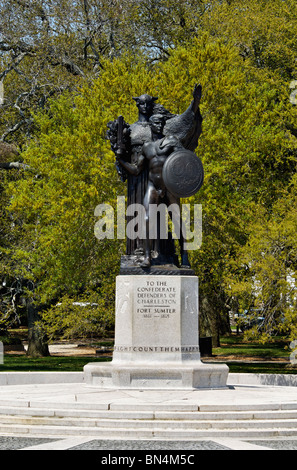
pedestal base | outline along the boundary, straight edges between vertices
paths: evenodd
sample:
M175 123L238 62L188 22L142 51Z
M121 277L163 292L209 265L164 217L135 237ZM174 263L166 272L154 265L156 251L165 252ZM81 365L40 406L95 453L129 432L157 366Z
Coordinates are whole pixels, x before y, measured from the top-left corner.
M101 364L91 363L86 365L84 369L84 378L86 385L104 388L151 389L200 389L210 388L214 389L221 388L226 388L226 384L229 370L225 364L205 364L200 361L189 361L181 364L175 363L163 363L157 364L139 363L115 364L117 363Z
M228 372L228 366L221 364L203 364L200 359L198 327L198 277L188 275L145 275L121 275L117 277L116 292L115 342L112 362L108 364L90 363L84 367L84 379L86 384L103 388L182 389L217 388L226 387Z

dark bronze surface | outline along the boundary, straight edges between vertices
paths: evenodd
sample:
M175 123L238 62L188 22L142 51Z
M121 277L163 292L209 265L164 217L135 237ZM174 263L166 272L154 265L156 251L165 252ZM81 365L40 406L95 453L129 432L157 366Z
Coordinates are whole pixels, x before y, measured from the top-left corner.
M167 189L176 196L180 198L184 198L192 196L199 190L203 183L204 174L202 162L194 153L185 149L183 150L179 150L171 154L164 163L162 175L163 175L163 179Z
M145 236L129 237L127 233L126 256L135 256L137 260L137 266L123 267L124 271L148 269L152 266L154 270L157 260L159 266L170 265L184 269L188 272L190 266L187 252L184 248L184 243L181 220L179 222L178 236L181 259L179 263L172 237L164 238L160 230L161 221L157 222L157 237L149 237L149 231L151 220L150 205L164 204L171 207L180 205L180 197L188 197L196 193L203 183L203 169L202 164L198 157L193 153L197 146L202 129L202 118L199 108L202 90L202 86L196 84L192 93L193 99L188 108L181 114L175 115L156 102L159 98L144 94L134 98L138 111L138 120L132 124L126 123L122 116L115 120L108 123L107 137L110 141L112 150L116 156L115 162L117 171L122 181L127 181L127 207L132 205L139 204L145 208ZM126 220L128 225L132 217L127 215ZM152 255L157 252L157 257Z

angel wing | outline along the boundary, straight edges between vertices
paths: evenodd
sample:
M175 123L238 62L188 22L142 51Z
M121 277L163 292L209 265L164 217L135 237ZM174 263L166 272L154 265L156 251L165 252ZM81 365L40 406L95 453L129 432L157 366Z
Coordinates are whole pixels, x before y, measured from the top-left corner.
M167 120L162 133L166 136L173 135L178 138L186 149L193 151L195 150L198 144L198 140L202 131L202 117L199 109L195 112L192 110L192 103L187 110L183 113L175 116Z

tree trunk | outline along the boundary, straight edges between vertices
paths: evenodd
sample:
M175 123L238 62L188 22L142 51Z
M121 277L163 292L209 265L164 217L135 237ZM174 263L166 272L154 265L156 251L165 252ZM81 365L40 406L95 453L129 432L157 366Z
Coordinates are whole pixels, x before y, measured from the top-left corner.
M220 346L219 329L219 316L216 309L214 299L210 299L206 295L202 296L201 295L199 322L200 337L203 336L212 336L212 346L216 347Z
M44 357L50 355L47 342L45 336L40 327L38 323L40 317L38 313L38 309L32 303L32 301L28 300L27 308L28 322L28 344L27 355L31 357Z
M206 293L204 296L201 292L200 294L201 298L200 304L199 327L200 332L200 336L212 336L212 347L220 347L220 335L223 334L230 333L231 331L229 317L225 304L223 296L214 293L211 296Z

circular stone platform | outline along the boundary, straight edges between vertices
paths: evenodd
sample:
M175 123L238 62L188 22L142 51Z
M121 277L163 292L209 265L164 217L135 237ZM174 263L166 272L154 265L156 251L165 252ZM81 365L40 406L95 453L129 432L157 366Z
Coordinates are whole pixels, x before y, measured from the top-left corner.
M0 386L0 433L7 435L20 435L65 437L66 436L91 436L95 438L127 440L131 439L170 440L206 439L218 437L239 438L285 436L297 436L297 386L281 386L263 385L259 383L259 377L248 374L230 374L228 388L219 390L132 390L98 389L85 385L76 374L74 383L66 383L67 373L50 377L52 373L44 373L39 376L39 383L32 383ZM30 375L32 380L36 382L38 378ZM243 384L244 375L249 383ZM50 383L53 379L61 383ZM293 381L288 376L289 384Z

